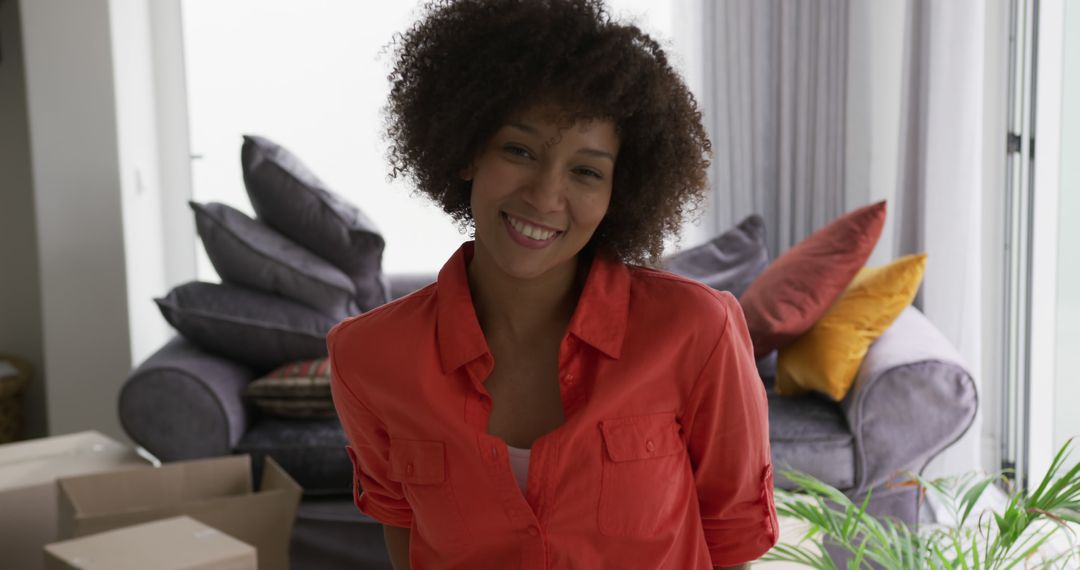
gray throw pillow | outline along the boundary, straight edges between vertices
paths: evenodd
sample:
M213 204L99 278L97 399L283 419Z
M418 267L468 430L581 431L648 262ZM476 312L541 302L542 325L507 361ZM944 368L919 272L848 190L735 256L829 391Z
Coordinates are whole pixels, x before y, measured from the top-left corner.
M730 291L736 298L740 297L750 284L765 268L769 262L764 221L759 215L755 214L746 218L735 227L703 244L674 254L662 260L663 269L701 282L715 289Z
M339 320L359 312L355 297L355 286L349 277L338 268L264 224L227 205L219 203L200 204L188 202L195 213L197 230L210 260L222 281L278 295L294 300Z
M289 362L327 356L325 336L338 320L284 298L228 284L217 284L194 281L173 288L166 297L154 299L166 320L183 336L203 349L214 352L260 371L265 371Z
M389 301L388 287L380 269L385 242L375 224L357 208L332 192L290 151L264 137L245 135L241 156L243 177L249 198L259 219L342 270L352 279L356 288L357 301L361 310L366 311Z

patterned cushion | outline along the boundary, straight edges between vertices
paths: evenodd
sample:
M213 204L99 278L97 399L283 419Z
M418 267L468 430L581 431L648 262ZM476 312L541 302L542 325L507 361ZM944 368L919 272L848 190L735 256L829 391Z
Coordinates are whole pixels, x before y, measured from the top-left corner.
M279 417L302 418L327 418L336 417L336 413L332 400L330 389L330 361L326 358L295 362L284 365L248 385L244 394L258 408L266 414Z
M354 281L360 310L367 311L388 301L388 285L382 273L381 264L385 242L375 224L357 208L332 192L291 152L271 140L257 136L245 135L241 156L243 177L248 196L259 219L291 239L344 271Z
M189 202L195 214L197 230L210 261L223 281L282 296L294 300L339 320L359 312L355 299L356 289L350 278L338 268L264 224L227 205L219 203L200 204Z

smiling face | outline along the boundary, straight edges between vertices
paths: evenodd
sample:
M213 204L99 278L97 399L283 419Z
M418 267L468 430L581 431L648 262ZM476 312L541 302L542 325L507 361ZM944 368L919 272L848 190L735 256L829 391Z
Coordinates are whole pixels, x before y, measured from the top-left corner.
M593 235L608 209L619 142L613 121L607 120L580 122L561 130L544 108L533 108L513 117L495 133L465 174L466 179L472 178L471 208L476 230L476 244L505 274L522 279L530 279L572 263Z

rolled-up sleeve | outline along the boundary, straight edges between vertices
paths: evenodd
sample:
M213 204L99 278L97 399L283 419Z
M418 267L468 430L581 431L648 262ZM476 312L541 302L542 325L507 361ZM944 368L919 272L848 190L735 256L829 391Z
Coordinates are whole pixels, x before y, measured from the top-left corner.
M726 313L721 334L693 387L687 406L685 421L688 450L692 464L706 542L714 565L729 566L749 562L760 557L776 544L779 533L774 502L768 426L768 405L764 386L757 372L752 345L742 310L732 295L722 292L719 296Z
M350 386L354 378L352 370L339 366L340 357L334 347L338 328L334 328L326 337L331 367L331 391L337 413L349 443L346 450L353 466L353 488L354 502L360 511L386 525L408 528L412 525L412 511L404 495L401 484L390 479L389 436L384 423L367 407Z

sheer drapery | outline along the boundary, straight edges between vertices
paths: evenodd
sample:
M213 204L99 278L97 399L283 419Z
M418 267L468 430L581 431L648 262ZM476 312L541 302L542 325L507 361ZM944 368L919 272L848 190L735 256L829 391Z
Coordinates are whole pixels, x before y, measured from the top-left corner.
M775 256L845 211L845 179L844 164L846 103L848 0L726 0L702 3L704 29L701 37L706 56L703 76L705 117L715 149L710 175L714 190L709 214L715 230L722 231L753 212L765 217L770 253Z
M985 13L981 0L898 0L899 4L854 0L720 0L701 4L703 57L703 110L715 151L710 177L713 187L707 217L714 232L724 231L752 212L765 217L770 251L774 257L847 210L881 199L889 200L889 221L870 264L882 264L909 253L930 252L924 283L916 303L962 353L977 381L981 379L983 328L981 313L984 284L983 204ZM975 426L928 468L929 475L965 471L978 464L981 412Z

